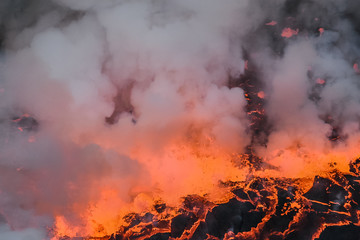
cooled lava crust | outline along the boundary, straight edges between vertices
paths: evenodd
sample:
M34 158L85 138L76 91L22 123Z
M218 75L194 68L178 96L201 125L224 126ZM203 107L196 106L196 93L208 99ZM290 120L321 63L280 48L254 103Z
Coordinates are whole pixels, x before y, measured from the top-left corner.
M306 240L310 239L329 240L355 240L360 239L359 215L360 193L360 159L350 164L350 173L346 174L336 171L330 172L326 178L318 176L313 179L276 179L254 178L247 182L224 183L231 191L232 196L227 202L218 204L210 202L204 197L193 195L185 197L181 207L176 210L175 216L169 213L175 211L171 208L160 202L154 205L154 211L141 214L133 213L126 216L127 226L122 226L117 233L103 239L115 240L130 239L164 240L171 239L190 239L194 240L207 239L229 239ZM309 190L302 192L301 187L307 181L313 181Z

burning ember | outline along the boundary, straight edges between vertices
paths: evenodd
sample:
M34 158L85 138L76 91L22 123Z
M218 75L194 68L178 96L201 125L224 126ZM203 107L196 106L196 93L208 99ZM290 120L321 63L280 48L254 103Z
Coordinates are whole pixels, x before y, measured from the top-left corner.
M359 83L360 21L357 1L311 0L229 1L213 0L204 5L196 1L184 0L165 1L79 0L47 0L18 1L4 0L1 4L0 43L0 240L74 240L97 239L107 240L132 239L162 240L173 239L266 239L270 240L301 239L307 240L360 239L360 87Z

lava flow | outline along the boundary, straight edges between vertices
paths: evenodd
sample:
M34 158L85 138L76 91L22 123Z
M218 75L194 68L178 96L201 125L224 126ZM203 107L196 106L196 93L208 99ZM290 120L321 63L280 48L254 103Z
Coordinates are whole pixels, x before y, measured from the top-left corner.
M318 176L313 179L259 178L255 177L249 181L224 183L224 187L232 193L228 201L221 203L210 202L204 197L196 195L190 195L183 198L183 203L176 210L161 203L154 205L153 211L140 214L133 213L126 216L127 224L120 228L118 232L107 239L240 239L267 239L271 240L284 239L359 239L360 235L359 216L359 207L360 202L359 167L360 159L350 164L351 172L346 174L334 170L322 177Z
M117 240L226 239L303 240L360 239L360 52L360 6L357 0L247 0L237 1L209 0L205 2L190 0L102 0L1 0L0 8L0 240Z

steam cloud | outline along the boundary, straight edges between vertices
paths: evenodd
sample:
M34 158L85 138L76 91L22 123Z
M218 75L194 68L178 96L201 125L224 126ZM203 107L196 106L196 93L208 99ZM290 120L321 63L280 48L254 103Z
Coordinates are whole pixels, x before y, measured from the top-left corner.
M338 1L320 0L224 1L162 0L144 1L108 0L104 1L88 0L18 1L4 0L0 2L1 22L0 107L0 217L0 239L36 239L49 238L48 228L53 228L61 234L80 235L108 234L115 231L123 214L129 209L141 210L149 207L158 198L171 203L189 193L211 193L219 181L242 180L253 169L240 160L250 146L254 154L262 158L260 166L262 174L291 177L313 176L329 168L329 164L344 170L350 160L358 156L360 107L359 46L360 20L358 15L359 5L356 1ZM265 94L263 107L266 119L258 132L253 131L247 108L246 90L240 83L249 76L249 68L255 69L249 81ZM280 36L284 28L293 28L293 35L288 38Z

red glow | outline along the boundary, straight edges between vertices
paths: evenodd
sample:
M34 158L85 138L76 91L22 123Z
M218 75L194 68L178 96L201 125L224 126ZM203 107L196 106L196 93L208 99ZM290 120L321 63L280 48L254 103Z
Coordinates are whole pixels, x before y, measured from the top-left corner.
M290 28L284 28L282 32L281 36L285 38L289 38L293 36L298 34L299 33L299 29L294 30Z
M324 79L318 78L316 79L316 83L322 85L326 83L326 81Z
M265 95L264 91L261 91L257 93L257 96L262 99L266 98L265 97Z
M277 25L277 22L275 21L271 21L265 24L265 25L269 26L273 26Z
M19 52L18 56L25 58L18 63L31 63L22 74L10 74L6 95L14 96L14 109L6 119L9 126L9 144L4 145L4 158L13 157L3 167L11 182L13 176L19 178L16 188L23 180L26 185L12 195L26 199L30 203L19 201L18 205L26 211L34 209L35 216L49 216L53 240L66 239L103 239L128 224L124 217L130 213L151 213L151 220L146 223L152 233L163 231L167 234L172 230L158 228L157 218L167 218L170 227L171 217L181 213L180 198L196 193L213 204L231 199L238 201L241 197L230 194L230 183L245 189L244 206L251 205L251 210L239 210L239 215L229 219L243 224L246 214L258 211L264 220L243 233L226 226L225 239L258 239L259 229L270 228L264 223L273 216L293 215L286 224L289 232L312 203L331 208L327 202L304 199L298 191L305 192L312 186L312 177L333 171L348 171L348 161L359 152L360 133L348 141L343 138L359 128L356 108L345 115L341 103L356 107L357 101L347 101L349 85L337 91L334 81L348 78L341 76L344 61L331 60L331 54L321 54L326 47L321 46L328 35L318 21L308 33L303 23L282 13L286 20L271 14L278 22L270 19L251 24L249 37L237 17L229 23L230 28L226 22L215 22L220 28L214 32L207 25L216 9L202 20L200 15L181 6L171 21L165 21L171 10L162 15L162 9L145 7L160 13L147 21L152 14L136 15L135 23L127 28L126 15L144 11L141 5L114 11L96 11L98 17L75 17L76 24L67 30L67 23L43 33L29 44L33 49ZM355 73L360 74L358 63L350 62L350 68L345 65L346 74L355 80ZM196 225L176 239L206 239L191 237L197 229ZM283 189L288 195L280 212L275 209ZM120 239L149 239L137 226L128 228L140 235L136 238L125 237ZM154 211L154 203L160 199L167 207L164 213ZM263 177L263 186L250 189L248 182ZM211 207L207 207L195 224L201 225ZM285 239L283 229L274 239ZM301 26L301 34L291 40L284 40L298 35L300 30L295 26ZM341 128L349 118L352 125ZM138 33L142 33L147 38L142 42ZM64 54L57 49L69 49ZM84 34L87 29L91 30L89 36ZM287 191L288 185L295 188ZM335 196L332 205L337 205ZM207 239L214 239L207 233ZM29 189L30 197L25 194Z
M356 62L353 66L353 70L354 69L356 73L360 73L359 67L357 63Z

